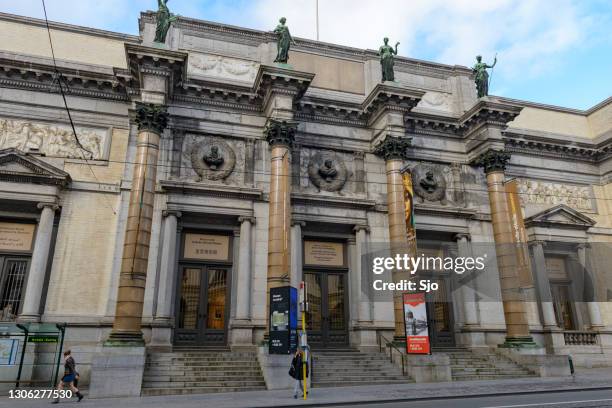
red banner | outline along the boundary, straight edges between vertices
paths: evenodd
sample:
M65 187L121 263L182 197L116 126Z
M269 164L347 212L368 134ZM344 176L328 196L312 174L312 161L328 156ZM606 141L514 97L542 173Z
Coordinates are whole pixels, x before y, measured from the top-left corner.
M408 354L430 354L430 344L427 317L427 313L424 293L404 293L403 296L405 329L406 337L406 350Z

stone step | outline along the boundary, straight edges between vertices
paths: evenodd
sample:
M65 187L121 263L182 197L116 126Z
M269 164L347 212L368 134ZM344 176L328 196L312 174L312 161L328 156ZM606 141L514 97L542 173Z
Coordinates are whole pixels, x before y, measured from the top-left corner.
M375 385L394 384L413 383L414 381L408 378L400 380L378 381L374 380L364 381L350 381L352 380L344 381L339 381L319 382L315 380L313 384L315 388L339 387L343 387L365 385Z
M143 388L141 395L144 396L177 395L192 394L219 393L227 393L265 390L266 386L244 387L212 387L202 386L204 387L174 388Z
M201 366L209 366L213 367L218 366L259 366L258 361L213 361L209 362L205 361L190 361L186 362L177 363L167 362L147 362L145 366L182 366L186 367Z
M246 387L265 386L265 382L263 380L247 380L225 381L192 381L188 379L184 379L183 381L164 381L148 382L143 384L143 388L179 388L186 387L184 388L205 387L214 387L218 388L227 387L235 388Z
M143 377L143 382L166 381L197 381L238 380L242 379L251 380L253 379L260 380L259 373L237 373L239 372L229 373L222 372L214 373L209 373L189 375L180 374L158 373L152 373L148 372Z

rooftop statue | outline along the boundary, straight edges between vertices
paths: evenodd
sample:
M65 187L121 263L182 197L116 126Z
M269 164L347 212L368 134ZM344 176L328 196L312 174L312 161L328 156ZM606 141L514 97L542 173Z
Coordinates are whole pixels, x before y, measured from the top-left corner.
M482 56L478 55L476 58L476 63L473 68L473 72L475 73L475 82L477 87L478 97L480 98L488 95L489 81L489 75L486 68L492 68L496 65L497 59L496 56L492 66L482 62Z
M165 43L167 34L169 29L172 22L176 21L178 17L169 12L167 5L168 0L158 0L157 23L155 37L154 42Z
M394 64L394 55L397 55L397 47L401 43L397 42L394 48L388 45L389 38L385 37L384 40L384 44L379 48L379 52L380 60L382 71L382 81L394 81L394 72L393 68Z
M289 57L289 53L290 45L296 43L291 36L288 26L285 25L286 21L286 17L281 17L277 26L273 32L278 35L277 46L277 54L276 58L273 62L283 63L287 63Z

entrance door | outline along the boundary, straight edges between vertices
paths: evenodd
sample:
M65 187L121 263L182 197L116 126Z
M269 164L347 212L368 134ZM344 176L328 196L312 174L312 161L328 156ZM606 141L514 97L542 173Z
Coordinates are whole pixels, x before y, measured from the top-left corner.
M308 343L316 347L336 347L348 345L347 303L346 273L316 272L304 272L304 279L306 283L307 299L309 310L306 314L306 319L308 338Z
M175 344L204 345L225 344L226 340L227 316L229 300L229 287L228 282L229 268L201 266L182 266L181 271L181 279L179 283L179 291L177 309L177 321L175 335Z
M455 347L455 339L453 327L453 311L450 292L447 279L442 278L440 279L430 279L436 282L439 286L437 291L432 291L427 303L428 323L430 330L430 341L432 347Z

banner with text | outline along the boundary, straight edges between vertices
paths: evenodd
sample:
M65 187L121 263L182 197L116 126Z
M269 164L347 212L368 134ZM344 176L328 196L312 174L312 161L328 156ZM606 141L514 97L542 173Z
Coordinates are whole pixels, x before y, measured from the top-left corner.
M430 354L430 342L428 328L427 312L424 293L403 293L405 330L406 336L406 349L408 354Z

